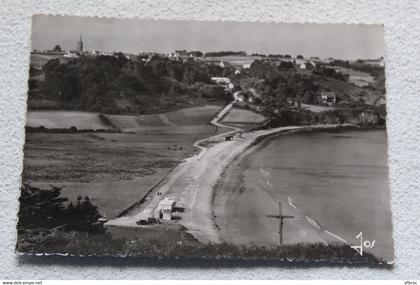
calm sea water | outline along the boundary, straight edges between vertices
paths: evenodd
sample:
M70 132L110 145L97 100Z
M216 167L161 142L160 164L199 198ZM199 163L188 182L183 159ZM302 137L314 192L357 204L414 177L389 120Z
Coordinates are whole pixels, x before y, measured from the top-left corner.
M387 139L385 130L372 130L368 131L348 131L336 133L323 132L317 133L305 133L281 136L270 141L264 146L247 158L247 167L242 178L245 185L257 185L270 194L273 202L281 201L286 204L290 200L309 217L321 227L355 245L360 243L356 236L362 231L364 240L376 241L374 247L368 250L377 256L389 261L393 259L392 229L388 180L387 153ZM273 233L279 229L273 227Z

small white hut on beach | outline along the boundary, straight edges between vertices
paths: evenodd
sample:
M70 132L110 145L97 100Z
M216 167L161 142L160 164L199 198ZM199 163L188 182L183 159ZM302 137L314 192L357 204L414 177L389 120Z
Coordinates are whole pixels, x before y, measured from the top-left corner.
M169 222L172 218L172 212L175 205L175 201L173 199L166 197L158 203L158 205L154 211L154 218L159 219L168 220Z

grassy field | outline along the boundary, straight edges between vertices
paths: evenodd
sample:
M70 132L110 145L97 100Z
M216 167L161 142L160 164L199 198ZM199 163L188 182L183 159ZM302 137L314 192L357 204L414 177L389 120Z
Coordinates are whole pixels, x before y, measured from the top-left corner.
M133 131L129 133L55 133L27 132L24 150L24 166L22 178L24 183L29 182L41 188L50 184L66 187L62 190L62 195L74 201L78 195L87 196L98 206L100 213L110 217L114 217L139 200L174 167L185 158L199 152L193 146L194 141L227 131L226 128L216 127L208 123L218 111L221 106L206 106L204 107L190 108L160 115L148 115L146 119L133 116L107 115L107 119L116 127L124 131ZM79 112L44 112L28 112L28 125L61 128L68 128L75 125L78 129L89 128L111 128L101 122L98 114ZM157 128L155 123L158 119L163 128ZM138 123L139 119L143 123L140 127Z
M100 129L112 130L114 128L102 121L98 113L94 113L77 111L27 111L27 117L26 126L31 127L38 127L42 126L48 129L67 129L75 126L78 130L89 129L95 130Z
M93 204L97 206L100 214L107 218L112 218L117 216L124 210L128 208L136 202L142 199L152 187L158 183L168 172L170 168L153 169L153 174L146 175L141 177L136 177L131 180L127 180L100 182L75 182L53 183L53 185L58 187L65 186L61 191L62 197L66 197L74 204L78 196L88 196ZM43 189L48 189L51 183L47 183L32 183L33 186Z
M213 105L205 105L207 106L199 107L187 108L176 111L161 114L147 115L143 115L139 116L136 120L140 128L161 127L187 126L208 124L211 120L222 108L221 106Z
M326 79L328 80L323 80L320 84L323 88L327 88L333 90L337 95L340 100L360 101L358 100L362 98L365 103L370 105L374 105L378 97L382 96L379 90L372 90L359 87L347 82L342 81L331 78Z
M255 56L218 56L216 57L207 57L200 59L201 61L210 63L212 62L214 63L227 62L234 66L242 67L244 65L250 65L253 61L257 59L261 59L261 57Z
M30 57L30 64L32 67L39 68L40 66L44 66L46 63L52 59L59 59L61 63L62 62L67 62L72 59L70 58L65 57L62 55L54 55L36 54L31 54Z
M319 113L322 112L337 109L334 107L325 106L315 105L301 103L301 107L305 109L315 113Z
M134 131L140 128L139 127L139 126L136 119L139 117L132 115L105 115L111 124L120 130L124 132Z
M239 108L233 108L222 120L223 123L232 124L259 124L263 123L266 119L263 115L257 113L250 110Z
M206 132L189 134L177 133L148 133L142 132L135 134L108 133L104 134L82 133L27 133L24 151L24 160L23 181L33 183L38 186L51 184L59 186L66 186L62 192L64 197L75 199L78 195L89 196L99 207L100 212L108 217L114 216L143 197L146 192L184 158L192 155L196 151L192 145L195 140L215 131L209 126Z
M206 124L210 122L223 107L224 106L209 105L201 107L196 107L183 109L179 111L164 113L165 117L172 123L178 126L197 125Z
M363 87L368 86L373 83L374 83L375 80L373 76L368 73L351 69L338 66L334 66L334 69L336 69L340 72L344 74L349 74L349 81L355 85L359 87Z
M176 111L160 114L133 116L135 115L105 115L111 124L122 131L130 131L134 132L143 131L160 131L180 133L203 132L211 132L209 123L214 116L221 110L222 106L212 105L205 105L207 106L187 108Z
M56 100L42 99L32 99L28 98L27 103L28 108L30 111L30 109L34 110L41 109L45 110L48 109L57 109L60 107L60 103Z

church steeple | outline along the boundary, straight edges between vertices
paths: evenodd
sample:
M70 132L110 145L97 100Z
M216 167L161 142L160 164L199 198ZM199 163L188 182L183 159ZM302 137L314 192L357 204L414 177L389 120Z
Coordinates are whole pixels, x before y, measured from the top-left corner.
M80 38L77 44L77 52L80 54L84 53L83 52L83 45L82 36L80 33Z

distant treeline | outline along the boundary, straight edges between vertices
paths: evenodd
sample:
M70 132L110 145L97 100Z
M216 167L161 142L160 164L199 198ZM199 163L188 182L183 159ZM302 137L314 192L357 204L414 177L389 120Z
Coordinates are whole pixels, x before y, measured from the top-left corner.
M284 58L291 59L292 57L291 55L287 54L267 54L269 55L258 53L254 53L250 55L255 56L263 57L276 58ZM303 56L302 55L298 55L297 58L303 58Z
M205 57L212 57L229 56L245 56L248 54L244 51L221 51L219 52L209 52L205 53Z
M291 59L292 57L291 55L285 54L287 55L277 54L269 54L268 57L273 58L284 58Z

